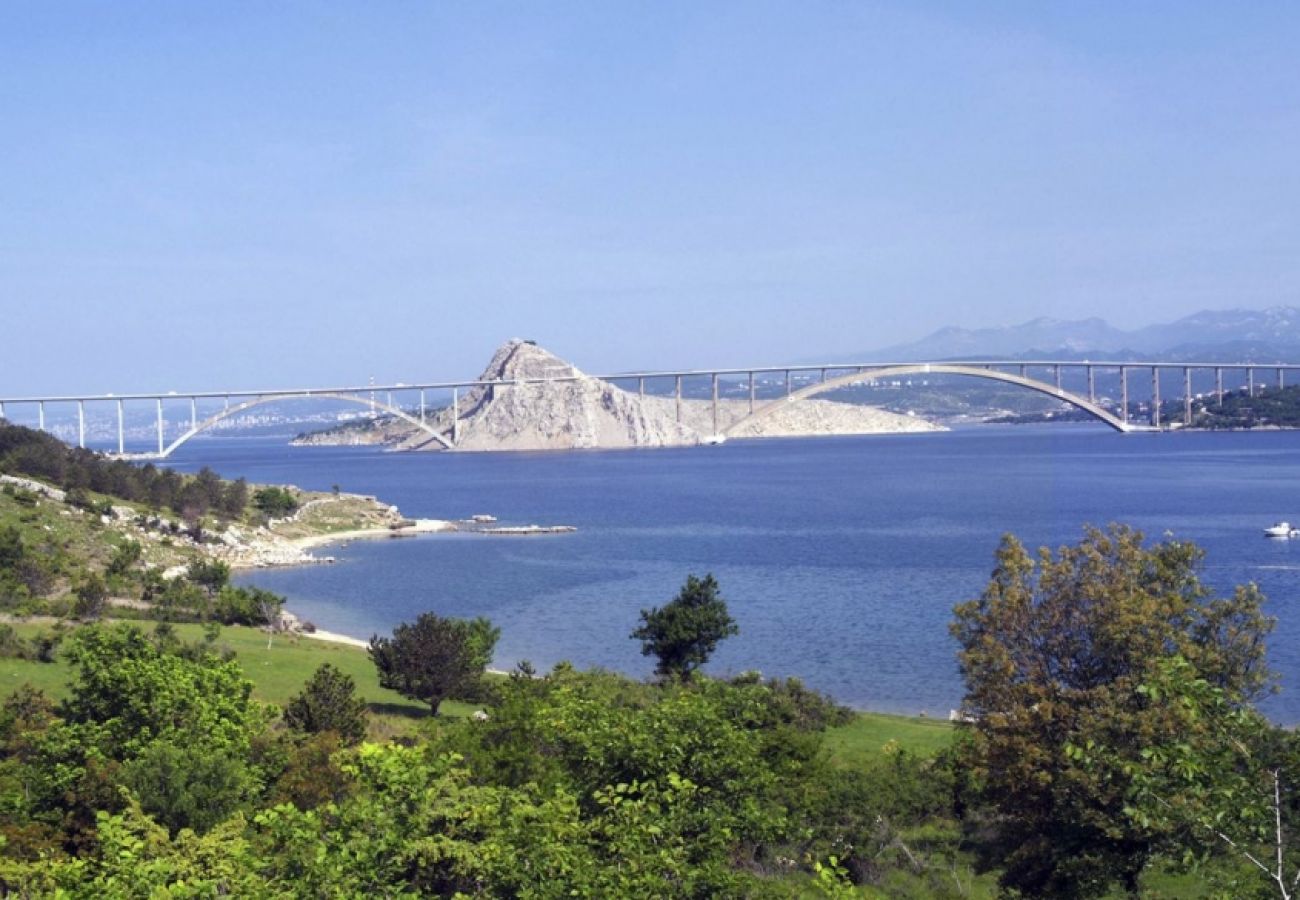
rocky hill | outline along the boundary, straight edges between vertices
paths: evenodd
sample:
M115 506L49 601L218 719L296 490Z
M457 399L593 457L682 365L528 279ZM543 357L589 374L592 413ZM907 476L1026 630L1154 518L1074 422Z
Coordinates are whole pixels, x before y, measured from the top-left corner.
M544 384L513 384L478 387L459 399L457 450L489 451L686 446L707 442L714 435L712 402L695 399L683 400L680 423L674 398L640 395L584 373L534 343L515 339L499 347L478 381L504 381L571 376L574 380ZM819 399L798 402L750 425L735 436L762 437L826 434L857 434L936 430L940 427L918 418L887 412L876 408ZM389 417L300 436L295 445L381 444L404 450L440 450L442 445L421 430ZM718 431L742 420L749 414L746 401L727 400L719 404ZM449 436L453 429L452 409L443 407L429 417L438 432Z

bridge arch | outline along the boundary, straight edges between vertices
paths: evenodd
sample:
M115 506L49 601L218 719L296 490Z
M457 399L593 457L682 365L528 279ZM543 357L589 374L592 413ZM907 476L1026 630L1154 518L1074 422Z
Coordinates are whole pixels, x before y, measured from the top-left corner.
M757 409L751 414L725 428L722 434L729 435L749 423L767 417L788 403L810 398L819 394L854 383L920 374L938 374L976 377L1016 385L1053 397L1086 412L1120 432L1134 431L1134 427L1090 400L1042 381L983 367L953 364L919 363L874 369L862 369L802 388Z
M166 459L181 446L200 433L211 428L224 419L254 407L284 400L301 399L329 399L358 404L393 415L425 432L447 449L454 449L453 444L429 424L390 404L348 394L317 391L306 391L300 394L276 394L272 396L258 396L228 407L196 424L178 437L159 454L149 454L153 458Z

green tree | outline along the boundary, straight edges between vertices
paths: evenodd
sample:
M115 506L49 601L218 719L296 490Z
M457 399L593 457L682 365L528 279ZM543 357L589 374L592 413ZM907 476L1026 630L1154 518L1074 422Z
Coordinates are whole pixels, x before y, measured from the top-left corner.
M179 744L167 739L154 742L123 767L123 781L138 799L142 808L174 833L186 827L201 835L231 815L249 796L254 783L244 758L229 748L209 746L178 737Z
M213 597L229 583L231 569L227 563L217 560L195 559L188 566L186 572L186 578L191 582L202 587L209 597Z
M391 638L371 637L369 653L378 671L381 685L398 691L405 696L430 704L435 716L442 699L474 690L491 655L500 631L482 617L470 621L441 617L431 613L423 613L414 623L397 625Z
M284 720L291 728L308 733L335 732L345 743L356 744L365 736L367 721L365 701L355 696L355 681L330 663L323 663L315 672L302 691L290 700L284 711Z
M106 569L107 574L111 576L121 576L126 574L140 561L142 554L142 546L138 541L128 540L115 549Z
M1143 747L1136 761L1124 749L1093 742L1071 747L1071 757L1101 777L1115 778L1117 771L1129 786L1125 812L1138 827L1169 836L1164 851L1169 858L1195 864L1218 852L1252 867L1260 891L1289 900L1300 883L1300 843L1296 843L1300 814L1293 789L1300 781L1300 741L1293 730L1274 727L1258 712L1200 676L1184 658L1175 656L1158 661L1150 680L1137 689L1146 702L1170 722L1167 730L1177 738ZM1233 894L1242 895L1245 884L1233 883Z
M107 600L107 587L102 577L96 573L89 573L76 588L75 614L79 617L85 619L96 619L103 613Z
M249 500L247 481L242 477L226 484L221 494L218 510L223 517L234 520L242 517Z
M256 490L253 495L254 505L266 516L276 518L290 515L297 509L299 504L297 498L291 490L272 486Z
M1141 768L1144 752L1178 742L1181 722L1140 690L1170 654L1185 658L1194 676L1221 690L1232 705L1245 705L1265 691L1272 678L1264 663L1264 639L1273 624L1261 611L1262 597L1252 584L1225 598L1213 597L1196 576L1204 553L1193 544L1171 540L1146 548L1137 531L1114 525L1107 531L1088 528L1080 545L1040 552L1036 562L1010 535L1002 540L992 580L979 599L957 606L952 630L960 646L959 659L966 686L963 708L971 722L959 762L980 803L992 813L992 839L984 846L985 862L1002 867L1002 885L1030 896L1080 897L1104 894L1116 881L1132 892L1147 862L1169 835L1158 825L1129 817L1131 773ZM1114 764L1103 768L1086 764L1078 748L1107 747Z
M155 739L171 739L178 745L194 743L246 752L253 734L265 724L265 712L250 699L252 687L235 661L223 661L210 653L184 658L165 650L134 626L83 627L64 643L64 656L74 664L77 673L61 712L69 722L88 726L96 746L106 755L117 760L134 756Z
M738 627L728 612L725 601L719 594L719 585L710 573L701 580L690 574L676 597L663 607L640 611L642 624L629 636L642 642L642 655L658 657L656 673L661 676L687 680L695 670L706 662L722 639L738 633Z
M25 550L21 532L16 526L7 525L0 528L0 569L15 569L24 558Z

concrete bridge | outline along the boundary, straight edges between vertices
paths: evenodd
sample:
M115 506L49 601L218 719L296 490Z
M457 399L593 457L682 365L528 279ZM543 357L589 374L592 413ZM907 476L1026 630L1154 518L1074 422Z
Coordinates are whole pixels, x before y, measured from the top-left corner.
M922 376L961 376L1010 384L1046 395L1083 411L1119 432L1160 429L1161 374L1181 373L1184 424L1192 422L1192 373L1214 373L1214 396L1223 398L1225 372L1240 371L1252 396L1263 382L1256 374L1272 374L1278 386L1285 386L1288 373L1300 373L1300 364L1123 362L1098 362L1045 359L873 363L649 371L590 376L570 373L544 377L491 381L480 380L323 388L0 397L0 420L16 408L35 408L38 428L47 430L47 407L75 411L78 446L86 446L86 406L115 406L118 457L138 459L165 459L191 439L231 417L258 406L294 399L326 399L357 404L376 414L390 414L427 433L430 441L450 450L458 446L462 391L482 388L492 391L517 385L561 383L596 377L646 394L647 382L672 381L678 422L682 419L683 380L710 380L714 437L724 437L788 404L851 385ZM126 404L153 404L156 444L145 452L126 452ZM748 414L723 428L719 417L720 383L724 381L747 384ZM1150 377L1150 419L1142 424L1129 419L1129 386L1132 373ZM1118 373L1121 398L1109 409L1096 396L1096 373ZM169 442L166 438L165 406L188 402L188 426ZM429 394L450 398L450 426L438 427L430 416ZM777 396L758 398L758 377L784 386ZM1081 374L1087 393L1062 388L1064 373ZM207 408L200 418L200 402ZM408 398L404 409L399 398Z

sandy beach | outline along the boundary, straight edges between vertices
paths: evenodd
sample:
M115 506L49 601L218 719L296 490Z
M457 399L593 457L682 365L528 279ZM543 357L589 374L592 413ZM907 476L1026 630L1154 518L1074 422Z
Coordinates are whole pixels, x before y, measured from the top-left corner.
M288 543L300 550L304 551L328 545L362 539L372 539L398 537L429 533L450 532L458 530L456 523L447 520L427 519L417 519L413 524L395 528L389 527L371 528L327 533L297 538L287 539Z

